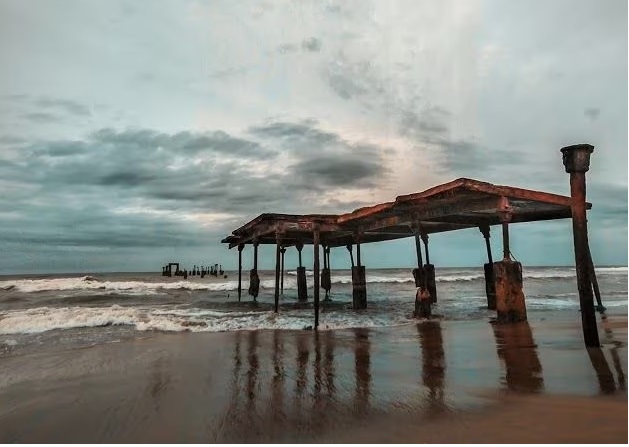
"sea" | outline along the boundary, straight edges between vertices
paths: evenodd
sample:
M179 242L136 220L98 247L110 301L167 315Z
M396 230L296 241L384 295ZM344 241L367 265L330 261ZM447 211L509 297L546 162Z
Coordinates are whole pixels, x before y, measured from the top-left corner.
M41 350L67 349L121 341L166 332L210 332L271 329L298 330L311 328L314 321L312 271L307 272L309 302L297 302L296 272L289 270L285 273L279 313L273 312L275 271L260 271L260 293L256 302L247 294L248 272L243 272L242 298L238 299L238 273L228 270L221 279L213 276L165 277L159 272L139 273L104 273L0 276L0 357ZM332 270L330 300L322 303L320 318L320 330L364 327L369 328L401 325L413 323L415 289L411 269L367 269L367 310L351 310L351 272L347 270ZM436 267L438 301L433 310L434 317L449 320L489 320L495 316L495 311L487 310L483 268L442 268ZM529 319L550 317L557 312L579 315L579 304L574 267L525 267L523 271L524 290ZM626 266L596 267L603 303L608 314L627 314L628 294L628 272ZM321 289L321 301L326 293Z

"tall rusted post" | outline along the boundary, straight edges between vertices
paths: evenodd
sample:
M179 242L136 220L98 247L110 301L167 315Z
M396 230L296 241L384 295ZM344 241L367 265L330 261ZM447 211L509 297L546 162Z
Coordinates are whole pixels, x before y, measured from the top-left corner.
M586 347L599 347L600 345L596 320L588 256L589 246L588 242L586 208L586 184L585 173L589 170L590 156L593 151L594 147L588 144L579 144L562 148L563 162L566 172L570 174L571 202L575 258L577 281L580 303L584 339Z
M415 282L415 287L423 287L424 283L424 279L423 262L421 248L420 235L418 227L414 224L412 228L413 229L414 235L416 252L417 260L417 268L413 270L413 274Z
M298 252L299 262L299 266L297 269L297 281L298 301L303 302L307 301L307 287L306 274L305 267L302 266L302 255L303 243L299 241L296 245Z
M279 309L279 305L280 269L281 245L281 236L279 232L276 232L276 248L275 283L275 288L274 303L275 305L274 310L277 314Z
M320 284L319 271L319 229L316 225L313 231L313 238L314 260L313 272L314 278L314 302L315 318L314 329L317 330L319 323L319 288Z
M500 197L498 204L497 211L500 217L502 223L503 237L503 260L493 265L495 286L497 318L499 322L513 323L527 320L525 300L522 288L522 267L520 263L512 261L510 257L509 234L509 230L508 225L512 218L512 210L507 197Z
M238 265L238 299L239 303L241 301L242 287L242 251L244 248L244 244L239 244L238 247L239 258Z
M430 295L431 302L436 304L437 300L436 279L435 274L435 270L434 265L430 264L428 241L428 233L422 228L420 228L421 236L424 246L426 258L426 263L423 269L424 283L426 288Z
M494 276L492 255L490 241L490 227L486 224L481 224L479 228L485 240L488 262L484 264L484 272L487 301L487 308L491 310L496 310L496 298Z
M283 295L284 275L284 261L286 249L285 247L281 247L281 270L280 289L280 294Z

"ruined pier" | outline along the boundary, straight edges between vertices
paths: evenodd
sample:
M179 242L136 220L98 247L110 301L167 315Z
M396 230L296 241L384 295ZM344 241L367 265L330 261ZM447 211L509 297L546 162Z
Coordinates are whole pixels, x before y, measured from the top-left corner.
M525 300L522 285L522 264L512 259L509 244L509 229L512 224L548 220L573 218L575 256L585 341L587 346L598 346L591 281L594 271L590 266L585 213L592 206L585 201L585 173L589 167L589 156L593 148L587 144L562 148L566 170L571 176L571 197L545 192L509 186L496 185L472 179L462 178L416 193L399 196L393 201L362 208L341 215L319 214L296 215L264 213L237 229L222 241L231 248L239 247L239 285L242 272L241 252L248 244L254 247L254 265L251 273L255 287L250 287L250 296L257 297L257 248L259 244L276 244L275 299L275 312L279 311L279 299L284 286L280 284L284 269L284 252L292 246L299 252L299 266L297 270L298 296L300 301L307 301L305 268L302 264L301 252L304 245L313 245L314 307L315 330L319 323L319 306L320 284L325 289L327 298L331 287L330 278L329 252L331 248L344 247L349 251L352 268L353 308L357 310L367 308L366 268L361 257L361 244L413 237L417 254L417 266L412 273L423 297L433 303L437 302L437 291L435 278L435 265L431 263L428 235L476 227L484 239L488 261L484 266L488 308L497 311L497 322L514 323L527 320ZM501 226L503 255L501 260L494 262L491 249L490 236L492 226ZM321 273L319 260L322 247L324 258L324 267Z

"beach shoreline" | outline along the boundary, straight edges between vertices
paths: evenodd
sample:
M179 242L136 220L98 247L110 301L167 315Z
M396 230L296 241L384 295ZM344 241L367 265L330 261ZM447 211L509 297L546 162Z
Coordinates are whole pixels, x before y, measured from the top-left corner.
M550 318L533 316L528 324L498 325L483 321L428 321L388 328L362 328L322 331L264 330L206 333L147 333L145 337L52 352L45 350L3 357L0 378L0 442L458 442L627 442L627 400L625 376L627 364L627 315L611 315L599 324L603 348L589 351L583 347L578 315L563 313Z

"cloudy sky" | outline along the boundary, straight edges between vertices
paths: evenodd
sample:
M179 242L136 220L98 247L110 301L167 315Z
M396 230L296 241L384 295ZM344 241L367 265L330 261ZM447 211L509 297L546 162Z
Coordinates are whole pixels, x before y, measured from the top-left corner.
M521 2L460 0L244 1L0 0L0 272L159 271L162 264L175 259L187 264L219 262L232 269L238 256L219 243L232 229L263 212L344 212L463 177L569 195L569 185L558 150L565 145L586 142L596 146L588 181L590 236L595 264L627 264L627 0L532 0ZM513 225L513 254L526 265L573 264L571 223L567 221ZM483 239L477 229L431 236L431 260L442 266L479 265L485 260ZM410 266L416 261L413 240L366 245L362 259L367 267ZM345 267L350 263L345 249L332 250L332 267ZM269 247L262 251L261 266L269 269L274 261ZM501 252L500 239L493 238L495 256ZM288 265L296 258L289 250Z

